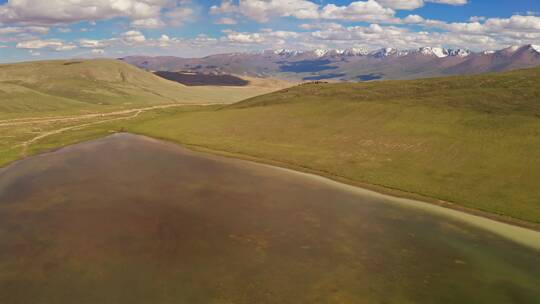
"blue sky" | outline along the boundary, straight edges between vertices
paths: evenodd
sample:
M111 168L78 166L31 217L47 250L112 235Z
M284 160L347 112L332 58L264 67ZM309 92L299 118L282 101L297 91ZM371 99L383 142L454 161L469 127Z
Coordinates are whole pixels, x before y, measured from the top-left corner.
M0 61L4 62L58 58L85 57L119 57L129 55L169 55L195 57L216 53L270 49L360 48L371 49L390 47L407 49L425 46L437 46L478 50L496 49L519 44L540 44L540 0L365 0L357 1L335 0L314 1L306 0L124 0L0 0Z

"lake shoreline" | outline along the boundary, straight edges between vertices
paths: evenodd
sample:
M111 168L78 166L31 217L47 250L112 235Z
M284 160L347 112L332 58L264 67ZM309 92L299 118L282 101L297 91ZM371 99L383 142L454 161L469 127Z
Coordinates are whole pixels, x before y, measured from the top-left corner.
M138 136L150 140L199 153L203 153L209 156L222 157L232 160L245 161L255 164L265 166L276 169L285 170L291 173L304 175L313 178L323 179L327 183L333 183L337 186L342 186L350 187L351 190L366 192L382 197L387 200L402 200L407 205L414 207L422 206L422 209L440 208L449 212L456 212L464 215L511 226L515 228L524 229L525 232L530 231L540 234L540 224L525 221L507 216L497 214L481 210L469 208L449 202L428 197L418 194L397 189L394 189L379 185L364 183L337 176L330 173L293 164L255 157L248 155L221 150L217 150L204 146L184 143L167 138L148 135L148 134L132 132L117 132L91 139L87 139L64 146L51 149L35 154L29 155L22 158L6 164L0 168L0 174L9 167L26 159L68 148L68 147L86 142L119 135L129 135ZM539 242L535 249L540 250L540 237Z
M365 183L352 180L326 172L293 164L251 156L243 154L220 150L216 150L205 146L184 143L163 137L157 137L142 133L128 132L129 134L133 134L181 146L196 151L225 157L238 159L271 166L283 169L288 169L296 172L314 175L326 178L332 181L374 192L380 194L398 198L414 200L422 203L426 203L444 208L453 210L507 224L540 232L540 224L526 221L508 216L466 207L450 202L434 198L411 192L395 189L380 185Z
M140 136L147 140L169 145L173 148L181 148L186 149L194 153L201 153L210 158L224 158L231 161L247 162L253 165L263 166L271 169L284 171L296 175L305 177L316 181L323 182L327 185L345 190L354 193L366 195L382 199L391 204L397 204L405 207L414 208L434 215L452 218L453 219L495 234L506 239L535 250L540 251L540 230L521 225L516 225L515 223L497 220L497 216L483 216L481 211L473 212L469 212L456 208L448 207L444 205L407 197L399 196L386 193L338 180L331 177L290 167L273 164L268 161L251 158L222 151L215 151L204 147L192 146L178 143L164 139L148 136L143 134L127 133L117 133L110 136L126 134ZM392 188L387 191L391 192Z

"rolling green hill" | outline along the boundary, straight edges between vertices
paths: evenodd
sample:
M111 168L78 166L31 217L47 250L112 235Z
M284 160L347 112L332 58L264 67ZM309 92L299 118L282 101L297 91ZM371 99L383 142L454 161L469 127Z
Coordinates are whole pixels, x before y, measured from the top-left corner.
M189 87L159 77L118 60L98 59L100 60L72 60L42 61L0 65L0 166L15 159L28 155L33 146L41 147L46 137L83 126L92 126L106 122L134 119L144 112L159 108L220 103L224 104L231 103L250 97L274 91L291 85L282 81L262 79L250 79L249 85L241 87L221 87L217 86Z
M540 85L540 68L506 73L406 81L396 81L356 84L307 84L251 99L216 110L190 112L171 110L166 114L132 124L127 130L193 145L273 161L357 182L395 189L519 219L540 223Z
M70 112L76 113L104 111L162 104L177 103L229 103L273 90L258 86L250 86L243 88L226 88L216 87L190 88L164 79L125 63L117 60L100 59L96 60L42 61L0 65L0 118L6 118L33 115L57 115Z

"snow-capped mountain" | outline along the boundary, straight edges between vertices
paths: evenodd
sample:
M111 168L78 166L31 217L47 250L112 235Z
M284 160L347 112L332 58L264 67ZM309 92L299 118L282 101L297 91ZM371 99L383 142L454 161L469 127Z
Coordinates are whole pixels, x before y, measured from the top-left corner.
M327 55L332 50L324 49L317 49L313 51L313 54L317 57L323 57Z
M349 49L345 49L343 55L350 56L365 56L369 54L369 50L368 50L364 48L351 48Z
M277 55L288 56L296 56L303 53L303 51L287 49L276 49L278 50L274 50L271 52Z
M439 58L444 58L449 56L466 57L470 55L471 51L467 49L449 49L437 47L422 47L417 49L406 49L388 48L384 48L372 51L360 48L342 49L318 49L311 52L315 57L321 58L328 56L371 56L379 58L389 57L393 56L398 57L406 56L411 54L431 56Z
M511 46L500 50L492 51L473 52L464 48L453 49L438 47L425 47L410 49L386 48L371 51L363 48L302 50L280 49L246 53L222 54L200 58L154 57L135 56L122 59L127 62L148 70L185 71L198 73L229 74L257 77L274 77L295 80L333 80L360 81L382 79L404 79L499 71L530 67L540 65L540 45L525 45L523 46Z
M470 50L466 49L448 49L448 53L450 56L465 57L470 56L472 52Z
M449 51L446 49L438 47L422 47L418 49L417 52L423 55L434 56L439 58L443 58L449 56Z
M398 56L396 57L403 56L404 56L408 54L408 51L401 51L395 48L381 48L383 49L376 50L368 54L371 56L378 58L383 58L393 56Z

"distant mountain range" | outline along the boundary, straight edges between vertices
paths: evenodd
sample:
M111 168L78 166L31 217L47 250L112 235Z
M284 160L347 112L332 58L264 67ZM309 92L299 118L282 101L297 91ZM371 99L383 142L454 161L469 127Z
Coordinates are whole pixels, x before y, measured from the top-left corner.
M142 56L131 56L120 59L126 62L147 70L156 71L166 71L214 74L229 74L254 77L273 77L291 80L303 80L366 81L382 79L410 79L439 76L503 71L536 66L540 66L540 46L526 45L522 46L514 46L495 51L472 52L466 49L451 49L432 47L425 47L409 50L402 50L394 48L386 48L373 51L358 48L344 49L319 49L311 51L303 51L283 49L258 52L221 54L198 58L183 58L171 56L152 57Z

